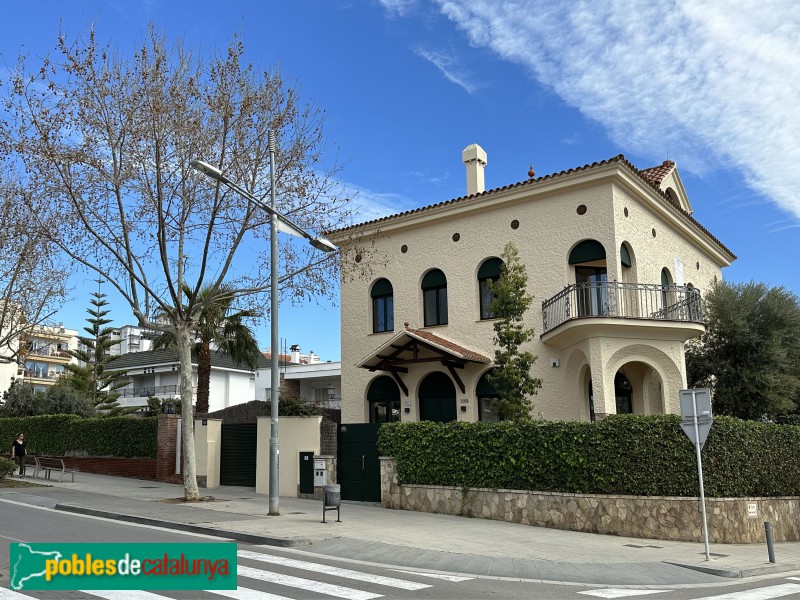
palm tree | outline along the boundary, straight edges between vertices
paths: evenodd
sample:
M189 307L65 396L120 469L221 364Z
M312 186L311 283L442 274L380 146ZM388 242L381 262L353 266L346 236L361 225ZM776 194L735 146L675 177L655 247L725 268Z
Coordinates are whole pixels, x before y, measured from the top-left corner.
M205 288L199 292L198 301L203 307L194 329L195 343L193 351L197 359L198 371L196 412L207 413L209 408L211 361L212 352L228 355L236 362L245 364L253 370L256 369L260 351L252 329L245 323L245 319L257 316L253 311L246 310L234 311L231 307L234 297L229 286L223 286L216 290ZM174 347L174 340L170 334L164 333L154 341L154 348ZM183 290L185 295L189 296L191 291L188 287Z

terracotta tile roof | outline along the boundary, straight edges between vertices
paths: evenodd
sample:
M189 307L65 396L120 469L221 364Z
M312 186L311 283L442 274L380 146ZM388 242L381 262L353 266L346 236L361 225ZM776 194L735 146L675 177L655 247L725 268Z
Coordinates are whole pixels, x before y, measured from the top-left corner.
M397 333L390 339L359 362L356 366L366 368L373 368L378 366L386 360L385 352L391 350L393 356L389 361L402 363L403 359L399 355L409 351L407 348L400 351L398 341L404 338L414 340L426 346L441 355L448 355L463 361L482 363L488 363L492 362L490 358L430 332L406 327ZM375 359L379 362L374 363Z
M659 186L663 180L672 170L676 166L673 161L666 160L660 165L653 167L640 170L639 174L655 186Z
M436 335L428 331L406 328L405 333L443 349L459 358L473 362L486 363L491 362L490 358L454 343L442 337Z
M426 206L379 218L325 233L329 236L359 229L365 226L389 221L399 217L424 212L439 207L454 204L481 202L480 200L490 195L510 189L533 185L539 182L560 178L576 173L615 163L623 165L650 187L668 204L676 209L683 217L697 228L733 259L737 257L719 240L661 190L658 184L654 183L655 176L649 171L664 168L666 164L642 171L638 169L621 154L612 158L573 168L496 188L468 196L464 196Z

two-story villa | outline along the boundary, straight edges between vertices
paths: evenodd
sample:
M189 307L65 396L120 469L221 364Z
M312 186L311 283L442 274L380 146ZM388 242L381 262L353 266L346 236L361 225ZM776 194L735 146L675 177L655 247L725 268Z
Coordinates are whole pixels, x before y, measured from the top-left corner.
M495 420L491 402L495 394L486 376L492 367L495 348L487 282L500 276L502 248L513 241L528 272L528 290L536 297L525 321L537 334L526 349L539 356L532 373L544 382L534 401L534 413L547 419L592 420L614 413L654 414L679 411L679 390L686 386L684 342L704 332L701 295L736 257L695 219L675 164L670 161L640 171L622 156L538 178L531 169L528 180L490 190L484 190L485 151L475 144L462 151L467 171L467 195L336 231L329 236L371 275L343 279L341 286L342 350L342 423L402 420ZM369 238L362 253L354 246Z

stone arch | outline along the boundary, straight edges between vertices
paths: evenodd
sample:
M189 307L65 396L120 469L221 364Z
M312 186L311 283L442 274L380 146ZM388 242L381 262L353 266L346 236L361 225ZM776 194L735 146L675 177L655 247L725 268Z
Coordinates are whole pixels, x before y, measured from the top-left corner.
M631 384L641 386L642 394L635 401L640 410L646 414L663 413L669 412L666 393L675 394L675 400L673 404L677 402L677 393L683 384L683 372L673 359L663 351L655 347L642 344L632 344L619 349L608 359L605 366L606 372L612 381L617 372L629 363L639 363L650 369L653 373L643 372L635 373L636 382ZM659 398L652 397L656 383L660 383L660 391Z

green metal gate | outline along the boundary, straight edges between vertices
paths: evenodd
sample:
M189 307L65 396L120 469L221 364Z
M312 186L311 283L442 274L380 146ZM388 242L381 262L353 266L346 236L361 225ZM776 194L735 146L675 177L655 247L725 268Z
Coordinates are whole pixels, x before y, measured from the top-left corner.
M220 485L255 487L256 483L256 459L257 437L257 425L252 423L244 424L222 424L221 429Z
M377 449L377 436L381 423L364 423L360 424L341 424L338 429L337 480L341 487L341 499L350 500L370 502L380 502L380 468Z

